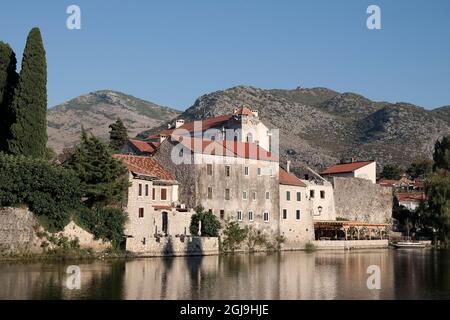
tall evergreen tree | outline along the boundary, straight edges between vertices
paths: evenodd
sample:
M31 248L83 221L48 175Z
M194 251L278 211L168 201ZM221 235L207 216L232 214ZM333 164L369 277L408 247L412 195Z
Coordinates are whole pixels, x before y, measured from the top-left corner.
M9 151L13 154L21 154L33 157L44 158L47 152L46 146L47 140L47 134L46 130L47 124L46 118L47 106L47 69L45 52L40 31L38 28L33 28L29 33L24 51L19 82L16 88L12 105L14 116L14 122L11 128L12 137L8 142Z
M99 207L120 204L125 196L129 186L127 172L126 168L122 165L121 161L112 157L111 150L108 145L104 143L94 136L90 136L83 130L80 144L77 147L75 152L69 161L68 166L74 170L77 174L82 183L83 196L85 199L85 204L89 207Z
M435 147L433 157L434 162L433 169L434 170L441 169L445 170L450 171L450 136L445 136L442 140L435 143Z
M120 118L118 118L117 121L109 126L110 130L110 147L115 151L120 151L125 144L127 143L128 139L127 129Z
M18 80L18 76L16 69L17 60L14 52L9 45L0 41L0 151L8 152L7 141L11 136L10 132L13 121L13 117L11 105L15 88Z

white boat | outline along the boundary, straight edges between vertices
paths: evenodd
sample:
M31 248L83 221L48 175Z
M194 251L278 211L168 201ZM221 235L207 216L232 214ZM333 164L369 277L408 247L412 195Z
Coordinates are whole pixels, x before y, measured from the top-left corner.
M396 243L393 245L397 248L425 248L425 244L419 242L405 241L401 241Z

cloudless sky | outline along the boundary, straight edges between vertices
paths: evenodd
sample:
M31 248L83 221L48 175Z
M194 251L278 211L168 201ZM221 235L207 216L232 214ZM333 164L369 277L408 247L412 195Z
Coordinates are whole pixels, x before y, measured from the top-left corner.
M49 107L83 94L102 89L118 90L153 102L183 110L190 106L200 95L238 85L249 85L264 88L326 87L342 92L356 92L374 100L394 102L404 101L431 108L450 104L450 0L399 0L391 1L371 0L327 0L271 0L178 0L151 1L137 0L61 0L31 1L3 1L0 10L0 39L13 47L20 61L28 31L35 26L41 27L47 54ZM367 8L371 3L381 7L382 30L370 30L366 28ZM66 29L67 7L73 3L81 7L82 30Z

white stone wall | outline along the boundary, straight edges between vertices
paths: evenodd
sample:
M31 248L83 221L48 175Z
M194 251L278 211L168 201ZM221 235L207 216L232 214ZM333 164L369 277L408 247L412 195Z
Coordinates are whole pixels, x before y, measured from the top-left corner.
M354 176L355 178L359 178L366 179L372 181L372 183L376 183L376 162L373 162L363 167L356 170L355 169Z
M313 182L305 180L301 180L307 185L307 198L312 212L313 220L317 221L332 220L336 219L335 205L333 187L329 181L323 181L323 184L317 184ZM321 191L325 191L325 197L321 199ZM312 189L314 192L314 197L309 196ZM319 207L323 208L320 212Z
M341 240L337 241L327 240L313 241L311 242L314 246L315 249L355 249L378 248L388 248L388 240L386 239L384 240Z
M135 238L131 238L127 240L127 250L141 256L177 256L200 255L215 255L219 254L219 245L218 238L212 237L174 237L163 237L159 238L153 237L148 239L145 244Z
M71 240L79 239L78 240L81 248L90 248L98 252L104 251L112 247L111 242L100 240L102 239L95 240L93 235L76 224L75 222L71 221L64 229L63 231L58 233L58 235L67 237Z
M310 202L307 197L307 188L305 187L286 185L280 185L280 210L279 214L280 224L280 235L284 236L285 238L284 248L295 248L304 246L304 244L314 239L314 228L312 214L310 206ZM300 210L300 219L298 220L296 216L296 210ZM300 201L297 201L297 192L300 192L301 196ZM283 210L287 210L287 216L284 220L283 214ZM290 191L290 200L287 200L287 192Z

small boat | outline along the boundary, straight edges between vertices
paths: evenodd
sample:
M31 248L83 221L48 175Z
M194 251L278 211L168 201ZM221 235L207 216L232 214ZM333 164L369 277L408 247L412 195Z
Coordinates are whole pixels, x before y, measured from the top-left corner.
M402 248L424 248L427 246L424 244L419 242L405 241L401 241L396 243L395 242L394 247L395 247L399 249Z

